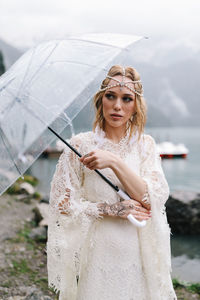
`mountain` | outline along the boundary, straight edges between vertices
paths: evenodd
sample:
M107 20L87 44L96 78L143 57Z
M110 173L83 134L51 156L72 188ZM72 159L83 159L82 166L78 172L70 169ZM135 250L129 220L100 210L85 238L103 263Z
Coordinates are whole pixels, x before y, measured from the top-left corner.
M5 68L4 63L3 56L0 50L0 75L4 73L5 72Z
M200 126L200 93L199 89L200 61L200 49L198 44L192 44L186 39L173 41L163 38L156 39L151 37L151 39L142 41L134 45L133 50L131 50L131 54L127 57L127 51L121 61L116 60L116 63L122 63L127 66L130 65L136 68L140 74L144 89L144 94L148 108L147 126ZM13 63L22 53L17 49L0 40L0 49L3 52L5 61L7 67ZM94 115L90 102L83 111L80 116L81 123L86 127L90 126ZM78 119L74 121L78 123Z
M154 123L154 126L200 126L200 120L199 116L200 110L200 93L198 88L199 86L199 78L200 62L192 59L177 62L164 67L155 66L146 63L138 64L136 68L141 74L142 82L143 82L145 98L149 108L150 116L151 123ZM166 120L168 120L168 124L166 124Z
M170 41L166 39L161 38L159 39L152 39L143 41L134 46L129 60L125 57L122 63L135 67L140 74L144 89L144 94L148 107L148 118L147 125L156 126L200 126L200 120L199 116L200 112L200 93L199 89L200 65L200 50L199 45L190 43L187 39L174 41Z
M2 53L5 66L6 70L7 69L23 54L22 51L21 51L16 48L12 46L6 42L0 39L0 50Z

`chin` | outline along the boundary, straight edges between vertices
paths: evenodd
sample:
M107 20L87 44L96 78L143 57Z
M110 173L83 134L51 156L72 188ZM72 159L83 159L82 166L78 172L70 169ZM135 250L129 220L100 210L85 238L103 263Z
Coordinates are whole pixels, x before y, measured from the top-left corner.
M116 121L109 121L111 120L104 122L106 123L111 127L117 128L126 126L126 122Z

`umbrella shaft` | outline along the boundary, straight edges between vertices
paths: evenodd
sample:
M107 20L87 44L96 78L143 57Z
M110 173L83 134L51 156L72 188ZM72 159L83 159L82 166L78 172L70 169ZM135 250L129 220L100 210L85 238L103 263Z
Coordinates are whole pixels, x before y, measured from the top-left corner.
M82 157L82 155L72 146L57 133L50 127L47 128L53 133L64 143L74 152L80 157ZM99 170L95 169L94 171L106 182L116 191L118 192L119 190L118 186L114 185L111 181L102 174Z

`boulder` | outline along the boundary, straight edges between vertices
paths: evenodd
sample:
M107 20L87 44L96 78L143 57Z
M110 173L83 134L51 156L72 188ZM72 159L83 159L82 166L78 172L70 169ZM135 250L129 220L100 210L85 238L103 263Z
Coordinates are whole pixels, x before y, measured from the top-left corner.
M36 204L36 206L33 210L34 214L34 221L35 221L37 225L42 226L48 226L48 221L47 223L48 217L48 206L50 206L46 203L43 202L41 203Z
M29 183L25 182L21 183L20 182L21 193L26 193L28 195L33 195L35 191L34 187Z
M193 192L187 191L174 191L170 196L166 203L166 207L167 217L172 233L183 234L200 234L200 193Z
M29 236L28 234L29 238L34 240L38 242L46 242L47 238L47 231L45 227L35 227L37 228L33 228L29 234Z

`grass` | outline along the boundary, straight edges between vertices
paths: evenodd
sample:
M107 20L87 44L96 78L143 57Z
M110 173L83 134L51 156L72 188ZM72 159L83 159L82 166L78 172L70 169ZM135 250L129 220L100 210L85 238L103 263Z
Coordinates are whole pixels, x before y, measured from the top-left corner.
M194 292L199 295L200 295L200 283L193 283L195 284L191 284L187 287L188 291L190 291Z
M15 195L20 193L21 189L20 184L24 182L26 182L30 184L34 187L38 185L39 181L37 178L30 175L24 175L24 179L21 178L21 177L17 179L15 183L7 189L6 193L11 195ZM33 196L35 198L40 198L40 194L37 192L35 192Z
M24 175L24 179L20 178L22 177L18 178L18 180L16 182L20 183L25 182L29 183L33 186L37 186L39 182L39 180L37 178L30 175Z
M18 261L14 260L12 260L12 262L13 268L11 268L10 273L12 276L16 276L20 274L29 273L32 271L28 266L28 262L24 259L22 259Z
M41 242L37 242L29 237L29 235L33 227L35 227L35 222L31 221L32 222L26 222L21 230L18 231L16 237L8 240L14 244L23 244L26 249L25 253L31 255L31 262L29 256L28 258L24 257L19 257L17 252L15 251L8 254L11 258L11 266L7 270L10 278L17 278L22 281L29 285L35 284L37 286L41 289L46 292L48 291L48 280L47 275L44 271L46 267L45 261L41 261L38 265L38 260L42 259L43 255L43 250L46 244L47 243ZM13 284L8 280L4 282L5 287L9 287ZM41 274L41 269L43 269L43 274Z
M183 288L189 292L190 292L200 295L200 283L186 283L177 279L178 278L173 278L172 280L175 291L176 290Z
M36 224L35 221L30 221L32 222L27 222L25 223L23 228L18 231L16 237L8 240L13 243L25 243L25 246L26 244L28 250L30 250L38 247L38 243L34 240L33 240L29 237L30 231L31 233L32 228L34 228Z
M14 251L11 253L12 257L11 263L13 267L9 267L8 271L11 277L11 278L6 280L1 286L9 288L12 284L12 278L21 277L25 277L28 285L35 284L39 287L45 292L50 291L54 294L54 297L57 297L51 288L48 288L48 280L47 275L44 271L42 276L39 268L45 268L46 266L44 261L41 261L38 265L39 270L35 268L34 263L31 267L30 263L30 259L22 258L17 257L18 252ZM31 230L35 225L35 222L26 222L21 230L19 230L16 237L9 240L10 242L15 243L21 243L25 246L27 250L32 252L32 260L38 260L37 253L39 250L40 254L39 260L43 256L42 249L44 249L45 243L37 242L29 238L29 234ZM181 281L177 278L173 278L172 280L174 288L177 294L178 299L188 299L188 293L190 295L195 294L200 295L200 283L188 283Z

